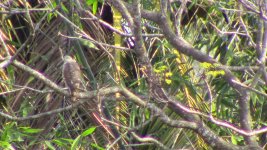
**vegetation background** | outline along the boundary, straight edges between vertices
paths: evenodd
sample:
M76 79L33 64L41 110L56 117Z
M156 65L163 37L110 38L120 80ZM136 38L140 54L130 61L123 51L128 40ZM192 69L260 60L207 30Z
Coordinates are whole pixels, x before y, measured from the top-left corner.
M147 150L152 149L244 149L251 150L266 149L267 137L267 100L266 46L267 42L267 1L263 0L146 0L30 0L1 0L0 5L0 122L0 149L127 149ZM71 95L65 85L62 76L63 57L68 55L77 61L82 71L83 90L77 95L78 102L71 101Z

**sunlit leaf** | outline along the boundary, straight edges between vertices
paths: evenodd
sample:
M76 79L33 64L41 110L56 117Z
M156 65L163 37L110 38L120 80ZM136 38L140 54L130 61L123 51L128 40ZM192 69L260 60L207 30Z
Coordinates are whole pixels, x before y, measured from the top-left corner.
M167 84L171 84L172 82L173 81L169 79L165 79L165 81Z
M57 2L56 1L52 1L52 5L55 9L57 5Z
M212 64L211 63L203 62L204 63L200 63L200 66L206 69L213 67L212 66Z
M84 131L84 132L80 135L84 137L89 135L93 133L95 131L96 127L92 127Z
M80 141L81 137L80 135L77 137L76 137L71 146L71 150L76 150L77 147Z
M86 0L86 3L89 7L91 5L96 1L98 0Z
M52 145L50 141L45 141L45 145L51 150L56 150L56 148Z
M211 75L211 76L215 77L219 75L223 75L226 73L222 70L216 70L214 71L209 71L208 70L207 75Z
M71 145L71 142L72 144L74 140L72 139L61 138L59 139L53 139L55 140L51 141L59 146L64 147L70 147L67 145Z
M69 11L66 6L62 3L61 4L62 9L65 13L69 13Z
M93 6L93 14L96 14L98 6L98 1L96 1L98 0L94 1Z
M42 131L44 129L36 129L28 127L19 127L19 130L20 128L22 132L27 133L38 133Z
M3 147L1 148L11 149L12 146L11 143L4 141L0 141L0 148Z
M103 148L96 144L92 143L91 145L92 147L97 149L98 150L105 150L105 148Z

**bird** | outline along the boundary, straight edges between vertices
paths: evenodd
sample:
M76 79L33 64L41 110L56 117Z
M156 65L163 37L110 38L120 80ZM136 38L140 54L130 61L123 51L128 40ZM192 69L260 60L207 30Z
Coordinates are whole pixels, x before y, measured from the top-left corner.
M77 100L76 96L78 92L80 92L82 87L82 83L81 78L82 80L82 75L81 70L78 63L77 64L76 60L69 56L65 56L64 59L63 67L62 72L63 78L65 82L65 84L68 88L70 93L71 99L71 101L76 102L74 101L78 101Z

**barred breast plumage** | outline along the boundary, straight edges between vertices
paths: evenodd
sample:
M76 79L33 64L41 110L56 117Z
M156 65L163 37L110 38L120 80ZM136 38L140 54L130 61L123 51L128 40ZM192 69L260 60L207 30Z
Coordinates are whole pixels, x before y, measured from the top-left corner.
M78 64L74 59L69 56L65 56L64 59L63 70L62 75L63 73L63 78L65 82L65 83L69 90L72 97L75 97L75 94L81 90L81 83L82 85L81 78L81 72L80 68ZM73 99L74 101L74 98Z

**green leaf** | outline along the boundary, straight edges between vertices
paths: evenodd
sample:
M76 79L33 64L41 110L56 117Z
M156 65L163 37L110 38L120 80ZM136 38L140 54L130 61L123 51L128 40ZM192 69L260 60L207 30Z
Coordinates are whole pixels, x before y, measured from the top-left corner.
M66 146L68 144L66 144L60 140L56 139L52 141L54 143L59 146Z
M7 80L9 84L14 84L11 82L15 81L15 77L14 79L15 76L14 67L10 65L7 67L8 77L9 75L9 80Z
M0 141L0 147L4 148L8 148L12 146L11 145L9 142L4 141Z
M215 77L219 75L224 75L225 74L224 70L217 70L215 71L209 71L208 70L207 75L213 75L211 76Z
M22 116L24 117L28 116L28 110L30 110L26 107L25 106L22 110Z
M165 79L165 81L169 86L172 82L173 81L169 79Z
M28 127L19 127L19 129L21 129L23 133L38 133L42 131L44 129L36 129Z
M161 73L165 71L165 70L169 68L165 65L161 64L157 64L155 68L154 69L155 72L157 73Z
M62 138L60 139L56 139L52 141L54 143L59 146L64 147L70 147L67 145L73 142L73 140L71 139L66 139Z
M71 146L71 150L76 150L77 147L79 142L80 142L81 136L79 135L73 142Z
M45 145L51 150L56 150L56 148L52 145L50 141L45 141Z
M262 122L261 120L260 124L267 126L267 123L266 122Z
M53 8L56 8L57 6L57 5L56 1L53 1L52 4Z
M52 18L53 14L53 13L49 13L47 16L47 21L49 24Z
M105 149L101 147L96 144L92 143L91 145L92 147L97 149L100 150L105 150Z
M93 4L96 0L86 0L86 4L89 6Z
M93 14L96 14L98 6L98 1L96 1L98 0L94 1L93 6Z
M72 143L74 140L73 139L61 138L59 139L65 142Z
M232 143L235 145L239 144L237 143L243 141L243 137L241 136L232 135L231 138Z
M87 48L92 48L97 49L97 48L93 43L88 40L87 40L80 38L79 37L79 41L80 41L82 45L89 47Z
M63 3L61 3L62 10L66 13L69 13L69 11Z
M95 131L96 127L92 127L84 131L84 132L80 135L84 137L89 135L93 133Z
M203 68L207 69L212 67L212 64L211 63L203 62L204 63L200 63L200 66Z
M20 133L22 132L18 131L16 127L12 127L13 123L9 124L5 124L4 127L4 131L0 132L1 139L0 140L2 141L4 141L11 142L9 141L16 142L14 141L19 142L24 141L25 138L23 138L27 135Z

